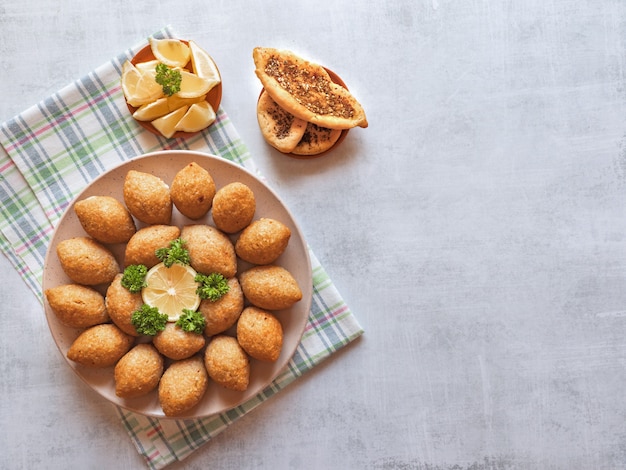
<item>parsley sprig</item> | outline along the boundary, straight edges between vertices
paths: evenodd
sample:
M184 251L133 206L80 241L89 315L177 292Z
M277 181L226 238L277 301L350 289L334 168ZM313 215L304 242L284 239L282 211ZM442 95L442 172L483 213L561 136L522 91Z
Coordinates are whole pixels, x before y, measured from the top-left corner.
M226 278L221 273L212 273L208 275L197 273L194 280L199 283L196 293L200 296L201 299L207 299L215 302L224 295L229 292L230 287Z
M180 89L182 78L180 71L168 67L162 63L156 65L156 74L155 79L158 84L162 86L163 91L166 95L171 96L180 91Z
M171 241L167 248L160 248L155 251L155 254L158 259L163 262L165 266L169 268L175 263L186 265L190 265L190 256L188 251L185 247L186 242L180 238Z
M183 309L183 312L176 322L176 325L180 327L183 331L196 333L197 334L202 334L206 325L206 320L204 316L201 312L188 309Z

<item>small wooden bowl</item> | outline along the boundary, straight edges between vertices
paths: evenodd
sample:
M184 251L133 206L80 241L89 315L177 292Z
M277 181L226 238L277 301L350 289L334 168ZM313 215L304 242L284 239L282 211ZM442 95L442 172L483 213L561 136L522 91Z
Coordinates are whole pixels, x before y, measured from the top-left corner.
M285 153L283 154L296 159L301 159L305 160L317 158L327 154L337 148L343 141L347 135L350 129L343 129L337 141L328 150L312 155L300 155L292 153ZM334 72L328 68L324 67L333 82L340 85L348 91L348 88L342 79ZM265 93L265 89L262 87L258 100Z
M210 90L206 97L206 101L212 106L213 110L217 113L222 97L222 88L221 73L220 75L220 83L218 84ZM150 44L149 44L143 48L131 59L131 63L135 65L139 63L155 60L156 58L152 52ZM136 120L137 123L147 130L161 137L165 137L148 121L142 121ZM170 138L187 138L196 134L202 131L194 132L188 132L178 131ZM132 115L139 108L132 106L126 102L129 111ZM191 72L191 59L184 68ZM186 40L179 40L187 45L190 43Z

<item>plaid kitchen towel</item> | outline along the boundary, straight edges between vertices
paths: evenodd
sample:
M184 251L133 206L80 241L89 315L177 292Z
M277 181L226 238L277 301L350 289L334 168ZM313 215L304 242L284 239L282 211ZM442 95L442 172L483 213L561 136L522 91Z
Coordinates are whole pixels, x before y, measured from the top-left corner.
M120 84L121 66L148 42L144 42L128 50L14 118L0 125L0 176L0 248L38 298L43 301L41 285L44 260L51 235L63 212L78 193L99 175L120 163L149 152L166 149L189 149L222 156L258 174L255 164L224 109L219 108L215 125L188 140L167 140L146 131L135 122L126 107ZM301 375L362 334L363 330L310 248L314 284L312 307L302 340L288 366L272 384L248 402L217 416L194 420L156 419L115 407L138 452L143 455L149 468L157 469L184 458L247 413L274 395ZM176 37L170 28L164 28L155 37ZM38 319L45 321L42 313Z

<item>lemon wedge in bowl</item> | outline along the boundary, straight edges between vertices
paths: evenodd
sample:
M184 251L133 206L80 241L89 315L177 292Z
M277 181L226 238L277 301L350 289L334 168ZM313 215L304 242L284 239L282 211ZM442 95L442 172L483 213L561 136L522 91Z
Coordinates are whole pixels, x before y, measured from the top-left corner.
M124 95L129 104L136 107L156 101L163 96L163 90L161 86L155 82L154 74L148 70L141 70L137 68L129 61L125 61L122 66L122 73L121 84Z
M151 121L151 123L163 136L167 138L171 138L175 134L176 130L176 125L182 118L188 110L189 106L183 106L163 116Z
M169 322L175 322L182 314L184 309L195 311L199 307L201 300L197 292L198 284L195 280L196 272L192 267L176 263L169 267L160 262L149 270L145 278L147 286L142 289L142 298L145 304L158 309L160 313L167 314Z
M203 101L201 102L192 104L180 121L175 125L175 131L192 132L197 132L206 128L216 120L216 113L207 101Z
M181 69L180 72L181 77L180 90L176 94L181 98L196 98L207 94L212 87L212 85L210 81L199 76L191 72Z
M191 54L191 60L193 72L200 77L211 82L211 89L222 81L217 67L210 55L193 41L189 40L189 46Z
M143 121L151 121L167 114L171 111L169 105L167 97L162 97L153 102L143 105L136 110L133 114L133 116L136 120Z
M157 60L166 65L172 67L183 67L189 62L191 54L189 46L183 42L177 39L162 39L150 38L149 42L152 53Z

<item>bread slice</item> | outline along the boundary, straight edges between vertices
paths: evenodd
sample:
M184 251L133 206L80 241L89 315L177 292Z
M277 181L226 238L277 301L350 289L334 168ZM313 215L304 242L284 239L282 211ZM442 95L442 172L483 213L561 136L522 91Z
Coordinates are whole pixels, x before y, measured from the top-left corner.
M361 105L348 90L333 82L327 71L322 66L310 62L288 51L271 48L256 47L253 51L253 57L256 68L255 72L266 91L279 106L298 118L325 128L338 129L349 129L355 127L367 127L368 123L363 109Z
M318 155L330 149L337 141L343 131L339 129L332 129L319 127L316 124L308 123L303 136L296 146L292 151L293 155L309 156Z
M270 96L267 92L262 92L257 104L257 118L261 132L266 142L281 152L286 153L291 153L303 136L307 127L306 121L297 118L280 107Z

